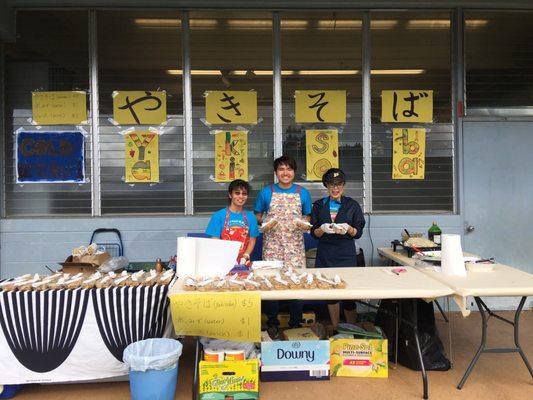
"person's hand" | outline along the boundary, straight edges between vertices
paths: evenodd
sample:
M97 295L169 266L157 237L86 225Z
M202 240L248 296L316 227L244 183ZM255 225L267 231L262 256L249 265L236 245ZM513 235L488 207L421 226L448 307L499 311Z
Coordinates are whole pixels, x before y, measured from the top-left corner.
M352 231L356 232L355 228L354 228L350 225L347 223L342 223L337 225L343 230L343 233L341 234L346 234L346 233L350 234ZM355 236L355 233L354 234Z
M335 232L332 227L330 223L325 223L321 225L320 228L324 233L332 234L336 233Z
M250 255L248 253L244 253L241 258L239 262L239 265L244 265L248 266L248 265L250 262Z
M275 219L272 219L267 222L263 222L259 229L262 233L268 232L274 228L278 223L279 222Z
M303 231L309 231L312 226L309 222L301 219L295 219L295 223L298 228Z

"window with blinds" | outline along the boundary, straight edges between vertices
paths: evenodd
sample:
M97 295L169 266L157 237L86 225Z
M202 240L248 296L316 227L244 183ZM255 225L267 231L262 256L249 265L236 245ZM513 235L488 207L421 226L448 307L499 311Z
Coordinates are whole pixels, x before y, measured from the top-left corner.
M5 45L5 152L5 214L12 217L64 215L91 215L91 209L91 125L84 125L85 137L85 171L86 183L77 184L67 183L34 183L16 184L15 156L16 152L15 132L20 129L27 131L72 131L78 129L74 126L49 126L37 127L31 123L32 111L32 91L56 91L89 90L88 13L81 11L27 11L17 13L17 42Z
M529 11L506 12L498 11L469 11L464 14L465 38L464 42L466 94L465 99L467 116L510 116L533 115L533 12Z
M454 172L453 165L454 143L454 128L451 112L451 21L449 12L410 11L406 12L375 12L371 14L371 102L372 130L372 208L374 212L452 212L454 207ZM422 128L426 129L425 177L421 180L392 180L392 142L393 128ZM381 123L381 90L409 90L433 90L433 123Z
M345 194L356 199L363 207L363 156L361 66L362 22L360 13L346 12L337 13L327 12L289 12L281 14L281 48L283 116L283 153L292 156L296 159L298 168L295 180L310 190L313 201L327 194L321 182L307 181L306 170L306 130L325 129L334 129L338 131L338 154L339 166L346 174ZM346 124L330 123L296 124L295 119L295 90L346 90L347 115Z
M257 193L264 185L272 182L273 141L272 80L272 13L211 12L190 12L190 18L193 118L193 163L194 213L212 212L228 205L227 183L215 182L215 136L212 131L248 130L248 160L249 182L253 188L246 207L251 209ZM205 99L205 91L253 91L257 92L258 120L258 125L234 124L208 124L206 120ZM238 172L234 178L240 178Z
M102 214L139 214L180 213L184 212L184 162L183 129L183 100L181 66L181 21L179 12L109 11L98 12L98 23L99 108L100 116L99 121L101 200ZM113 118L113 99L112 95L114 91L166 91L167 105L167 123L163 126L131 125L117 125ZM138 131L145 131L151 128L157 129L159 140L159 183L125 183L125 132L131 133L131 129Z

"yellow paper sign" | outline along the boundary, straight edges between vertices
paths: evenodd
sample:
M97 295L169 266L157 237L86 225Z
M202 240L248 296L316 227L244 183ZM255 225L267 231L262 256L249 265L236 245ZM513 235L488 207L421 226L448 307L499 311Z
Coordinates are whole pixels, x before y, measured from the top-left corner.
M296 113L295 117L296 123L346 123L346 91L342 90L295 90L295 107Z
M339 164L338 147L338 130L306 130L306 167L307 171L306 175L308 181L320 181L324 173L330 168L338 168Z
M261 301L259 293L245 292L235 292L227 293L223 292L195 293L173 294L169 296L173 323L177 335L201 336L238 341L255 342L260 342L260 315Z
M207 91L205 96L206 112L206 121L210 124L214 125L233 124L257 124L257 93L254 91Z
M425 129L409 129L395 128L393 131L393 146L392 179L424 179L425 175L425 156L426 134Z
M125 181L128 183L148 183L159 182L159 155L158 134L148 131L136 131L132 133L124 135L125 141Z
M112 93L113 101L113 118L119 125L159 125L166 122L167 116L166 91L116 91Z
M235 179L239 179L248 180L248 139L246 131L218 131L215 135L215 182L229 182Z
M82 91L53 91L49 92L32 92L32 118L35 123L39 125L70 125L87 124L87 105L86 92Z
M382 90L382 109L381 122L433 122L433 90Z

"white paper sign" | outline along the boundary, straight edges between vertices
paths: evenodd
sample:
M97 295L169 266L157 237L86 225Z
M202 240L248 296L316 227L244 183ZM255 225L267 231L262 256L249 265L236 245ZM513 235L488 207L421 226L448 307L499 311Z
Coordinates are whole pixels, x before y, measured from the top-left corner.
M215 239L188 237L180 237L177 241L177 270L178 276L193 276L200 275L205 277L224 276L232 269L237 262L238 253L241 245L241 242Z

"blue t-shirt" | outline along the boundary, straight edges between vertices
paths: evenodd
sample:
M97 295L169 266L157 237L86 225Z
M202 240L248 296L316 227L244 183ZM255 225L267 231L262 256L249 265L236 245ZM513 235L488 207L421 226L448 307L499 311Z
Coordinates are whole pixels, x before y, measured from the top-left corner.
M220 238L225 222L227 208L223 208L213 214L205 231L206 234L212 237ZM255 216L252 211L245 210L250 237L255 238L259 236L259 231L257 221ZM242 213L235 213L230 211L230 214L228 222L228 227L238 226L242 228L246 226Z
M339 210L341 206L341 202L330 198L329 206L331 219L334 222ZM326 198L323 198L323 204L326 204L328 197L324 197Z
M263 188L259 193L254 206L254 211L258 213L265 213L269 211L270 204L272 197L272 189L270 185ZM312 203L310 194L308 190L301 186L300 187L300 197L303 215L311 215ZM275 184L275 192L290 194L297 193L297 186L299 185L293 184L289 189L284 189L280 188L278 184Z

